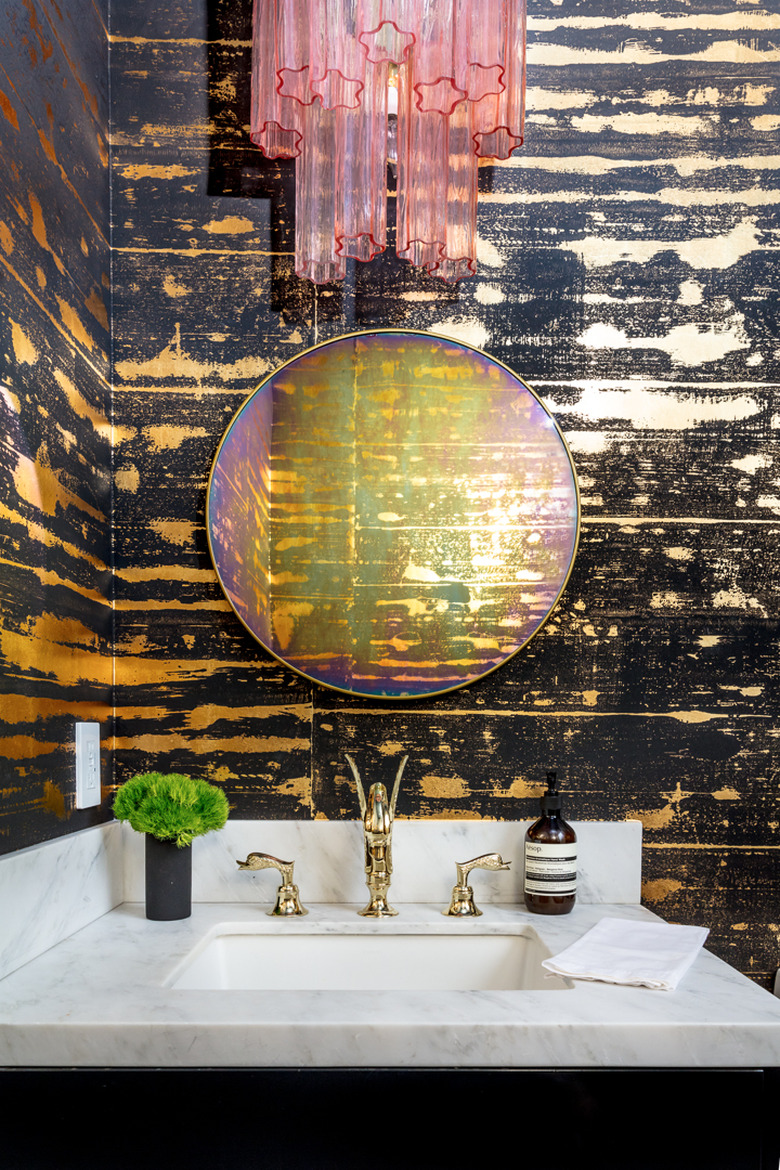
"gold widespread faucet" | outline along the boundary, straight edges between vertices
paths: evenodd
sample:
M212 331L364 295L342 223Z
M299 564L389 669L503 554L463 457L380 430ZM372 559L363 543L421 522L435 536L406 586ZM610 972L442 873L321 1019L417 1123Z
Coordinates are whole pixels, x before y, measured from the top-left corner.
M293 883L293 874L294 862L285 862L266 853L251 852L244 863L236 858L239 869L256 871L271 868L276 868L280 872L281 883L277 891L275 907L267 913L272 916L282 916L305 915L309 912L300 904L298 887Z
M366 881L370 892L369 904L358 913L362 916L374 917L395 916L398 912L389 905L387 899L392 873L391 837L396 805L401 778L408 756L404 756L398 768L391 797L389 801L385 785L378 781L372 784L366 797L358 770L352 758L345 754L356 782L364 832Z

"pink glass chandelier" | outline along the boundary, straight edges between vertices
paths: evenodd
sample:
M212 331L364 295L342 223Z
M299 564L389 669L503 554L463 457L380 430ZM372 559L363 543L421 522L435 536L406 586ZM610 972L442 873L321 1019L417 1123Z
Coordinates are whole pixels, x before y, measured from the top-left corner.
M344 278L347 258L369 261L386 247L387 160L397 165L396 249L399 256L451 282L475 273L478 159L505 159L522 144L524 113L526 0L254 0L253 29L251 139L270 158L296 158L296 219L295 268L298 275L320 283ZM397 92L397 130L392 114Z

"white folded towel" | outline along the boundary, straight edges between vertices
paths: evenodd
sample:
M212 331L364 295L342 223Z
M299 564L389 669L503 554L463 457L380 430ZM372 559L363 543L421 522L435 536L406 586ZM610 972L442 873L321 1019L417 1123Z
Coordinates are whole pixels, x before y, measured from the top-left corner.
M709 932L708 928L615 918L604 918L577 941L551 958L541 962L543 966L556 974L581 979L648 987L657 989L674 990L697 956Z

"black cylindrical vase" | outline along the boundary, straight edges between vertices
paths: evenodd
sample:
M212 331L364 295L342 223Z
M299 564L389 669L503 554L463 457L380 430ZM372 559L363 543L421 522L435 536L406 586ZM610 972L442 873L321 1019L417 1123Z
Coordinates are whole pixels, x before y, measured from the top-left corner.
M192 855L190 845L180 848L172 841L160 840L147 833L145 851L146 916L149 920L168 921L187 918L191 915Z

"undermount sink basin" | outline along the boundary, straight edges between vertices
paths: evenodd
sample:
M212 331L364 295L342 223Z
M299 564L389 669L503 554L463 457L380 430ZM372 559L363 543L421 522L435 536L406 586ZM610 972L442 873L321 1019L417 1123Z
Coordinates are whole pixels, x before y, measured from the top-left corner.
M426 991L469 990L562 990L572 986L567 980L549 974L540 964L550 953L533 931L497 934L459 933L415 934L375 934L357 930L347 933L272 934L238 928L229 923L212 931L177 968L166 983L178 990L399 990Z

